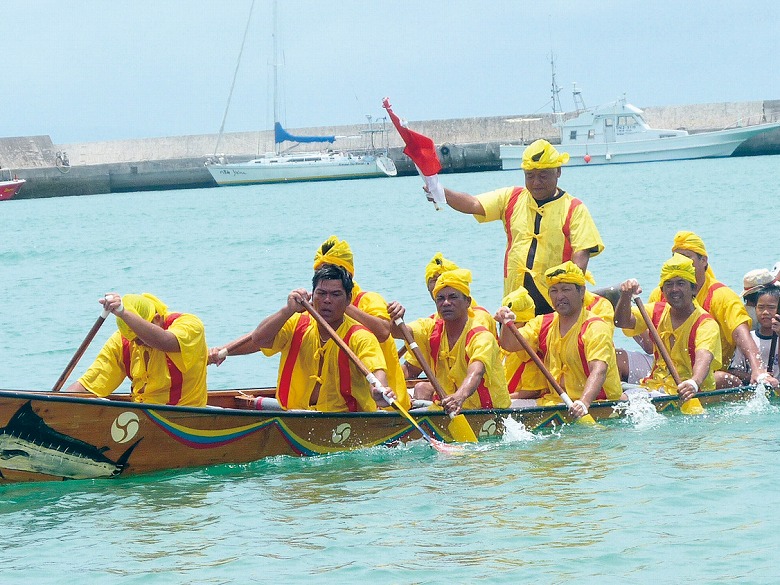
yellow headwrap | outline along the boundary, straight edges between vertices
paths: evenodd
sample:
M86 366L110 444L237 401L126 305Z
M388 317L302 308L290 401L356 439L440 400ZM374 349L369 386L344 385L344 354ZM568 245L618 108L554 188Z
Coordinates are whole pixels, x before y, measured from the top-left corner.
M676 250L687 250L703 256L708 256L702 239L695 233L688 231L680 231L675 235L672 249L672 253Z
M664 283L670 279L678 277L682 278L689 282L696 284L696 275L692 260L684 255L674 252L673 256L664 263L661 270L659 287L663 287Z
M524 151L521 166L522 170L531 170L557 168L568 162L570 157L568 153L560 153L547 140L539 139L528 146Z
M472 276L469 270L458 268L458 269L442 272L438 279L433 291L434 298L444 287L452 287L470 298L470 289L469 285L472 280Z
M437 277L446 271L455 270L459 268L455 263L448 260L439 252L437 252L425 268L425 281L427 285L430 280Z
M125 311L131 311L147 321L151 323L156 313L163 317L167 314L167 306L159 299L155 296L149 293L142 293L141 295L135 294L127 294L122 297L122 302ZM131 341L136 338L136 335L121 318L116 317L117 326L122 336Z
M354 278L354 270L353 255L350 246L346 241L340 240L335 236L331 236L320 246L315 255L313 268L316 270L325 264L331 264L339 266L345 269Z
M560 265L548 269L545 273L546 282L548 287L560 283L569 283L584 286L586 281L595 284L593 277L589 271L583 272L580 267L571 261L568 261Z
M535 315L535 304L527 290L520 285L517 289L506 295L502 301L502 305L507 307L513 311L518 322L526 322L532 319Z

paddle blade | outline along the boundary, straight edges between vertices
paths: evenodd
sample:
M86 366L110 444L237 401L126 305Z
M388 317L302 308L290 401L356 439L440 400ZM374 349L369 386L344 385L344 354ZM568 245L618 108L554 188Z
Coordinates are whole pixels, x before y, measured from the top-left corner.
M589 425L598 425L598 424L595 420L590 414L587 414L577 419L577 423L591 426Z
M451 419L448 428L453 438L457 442L467 442L476 443L478 440L471 426L466 418L463 414L459 414Z
M699 415L705 412L703 407L701 403L698 398L692 398L682 404L680 408L681 412L687 415Z

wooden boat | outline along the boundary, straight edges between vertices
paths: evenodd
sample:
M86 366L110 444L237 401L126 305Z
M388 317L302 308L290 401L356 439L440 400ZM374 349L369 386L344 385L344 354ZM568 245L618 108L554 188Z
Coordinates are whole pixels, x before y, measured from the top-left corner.
M86 395L35 391L0 390L0 483L122 477L158 471L223 464L240 464L278 455L305 456L320 455L421 439L420 433L404 418L394 412L356 413L325 413L310 411L291 411L279 412L247 410L237 398L239 390L210 391L208 407L199 408L132 403L127 395L116 395L109 399L97 399ZM504 434L507 416L520 422L530 431L556 428L572 422L563 405L550 407L465 411L466 415L480 441L494 440ZM453 440L447 429L450 419L441 411L412 412L419 424L432 436L443 441ZM747 387L700 393L699 397L704 406L745 400L753 395L754 387ZM592 404L590 412L597 421L624 416L619 401L606 401ZM657 410L663 412L680 410L675 396L651 399ZM273 396L273 388L239 391L256 396ZM773 392L769 398L777 400L780 394Z

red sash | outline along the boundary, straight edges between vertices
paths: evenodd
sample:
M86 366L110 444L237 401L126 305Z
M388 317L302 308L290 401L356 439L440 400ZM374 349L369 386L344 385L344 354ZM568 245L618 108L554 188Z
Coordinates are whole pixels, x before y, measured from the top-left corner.
M700 325L707 319L713 318L707 313L702 313L696 320L691 329L688 340L688 351L692 370L695 363L696 344L695 344L697 331ZM667 304L666 302L660 301L654 304L653 314L651 319L656 329L658 328L663 312ZM704 302L711 301L712 290L715 286L714 284ZM656 355L656 364L658 357ZM720 286L726 286L721 284ZM654 365L654 371L656 366Z
M573 252L570 236L571 230L571 223L574 210L580 205L582 204L582 201L576 198L572 198L570 206L563 225L562 230L564 237L564 243L562 257L562 261L565 262L571 260Z
M176 405L181 400L183 379L183 374L166 353L166 361L171 382L170 387L168 405ZM131 367L131 350L130 341L122 336L122 346L123 362L126 375L132 382ZM181 313L172 313L167 316L163 323L163 329L167 330L176 319L181 316Z
M339 349L338 362L339 374L340 392L350 412L356 412L360 411L360 406L358 402L352 394L350 360L347 354L343 351ZM360 324L354 324L343 337L344 341L348 344L351 337L358 330L369 330Z
M278 401L284 409L288 408L289 395L293 370L301 348L303 336L309 325L310 321L310 317L306 314L302 314L294 330L287 357L282 367L277 393Z
M507 240L507 245L504 262L504 278L506 278L508 274L508 258L511 247L512 247L513 239L511 228L511 220L515 206L520 195L524 189L523 187L515 187L512 192L508 201L504 216L505 229Z
M359 303L362 298L366 293L362 291L357 295L356 295L351 304L357 308L358 306L359 308Z
M724 283L716 282L710 287L703 303L702 308L707 312L709 312L714 293L720 288L725 287Z

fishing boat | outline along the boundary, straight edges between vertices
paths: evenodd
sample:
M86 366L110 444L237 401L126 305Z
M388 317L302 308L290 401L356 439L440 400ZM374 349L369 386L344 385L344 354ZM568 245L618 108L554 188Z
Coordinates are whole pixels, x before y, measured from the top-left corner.
M279 120L279 95L277 31L277 4L273 4L273 55L274 152L248 161L230 163L224 154L206 158L205 164L216 183L220 186L305 181L337 180L391 176L398 174L395 164L387 155L387 134L383 124L380 129L373 127L369 116L368 130L362 131L368 143L362 150L350 151L290 152L301 144L322 143L334 143L337 137L333 135L323 136L296 136L284 129ZM384 132L384 148L376 148L374 144L375 134ZM282 145L286 142L291 142L292 146L283 152Z
M19 179L14 177L6 180L0 177L0 201L12 199L19 191L26 181L23 179Z
M248 410L240 395L274 396L274 388L214 391L209 392L208 405L201 408L143 404L130 401L129 395L116 394L107 399L97 399L90 395L39 391L0 390L0 484L16 482L111 478L168 470L224 464L242 464L273 456L314 456L378 446L390 446L422 438L420 431L405 418L394 412L381 411L369 413L327 413L312 411L266 411ZM480 442L496 440L504 434L508 418L520 422L530 431L554 429L573 422L563 404L554 406L508 409L463 411ZM411 411L419 427L437 440L447 442L453 440L448 428L450 419L442 410L422 410ZM697 393L705 408L722 403L744 401L754 396L755 386ZM596 421L624 417L626 403L619 401L602 401L591 404L590 413ZM680 409L674 396L662 396L650 399L658 412L673 412ZM780 393L769 392L770 401L780 400Z

